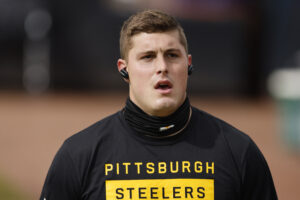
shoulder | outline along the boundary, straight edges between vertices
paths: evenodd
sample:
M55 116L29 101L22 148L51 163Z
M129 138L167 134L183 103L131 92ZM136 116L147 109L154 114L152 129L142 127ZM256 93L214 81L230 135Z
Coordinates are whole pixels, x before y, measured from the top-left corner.
M233 161L234 167L238 173L241 185L241 196L243 200L245 196L248 199L277 199L276 191L274 185L270 171L267 163L263 155L253 140L245 133L239 130L228 123L212 115L200 110L193 108L193 115L195 115L196 121L197 124L201 124L201 126L206 128L206 130L210 130L206 135L211 133L217 135L219 144L221 143L224 147L226 151L218 152L220 157ZM223 156L228 152L230 155L230 157Z
M205 123L206 124L217 131L218 132L228 139L232 140L233 141L242 142L243 144L247 143L252 142L251 138L245 133L241 131L235 127L221 119L197 108L193 107L193 115L195 115L196 120L201 121L201 124Z
M70 180L74 180L79 185L85 183L87 175L90 170L91 163L96 156L97 158L98 152L103 152L112 144L108 144L113 140L114 134L119 133L113 130L117 127L119 122L118 118L119 112L118 112L95 123L83 130L73 135L65 140L56 154L54 159L49 173L54 176L58 173L63 172L67 173L67 175L71 177Z
M96 137L103 136L109 129L111 127L115 126L119 112L117 112L100 120L86 128L68 138L67 138L66 142L73 142L78 141L82 142L82 140L89 139L89 138L93 139Z
M211 130L220 137L224 144L227 148L238 166L236 167L240 168L246 157L249 152L259 152L258 148L254 142L250 137L250 136L228 123L223 120L216 117L208 113L203 111L196 108L193 108L193 114L195 114L196 118L199 122L198 124L205 124L206 128Z
M71 157L75 157L80 156L77 154L89 154L97 148L99 143L103 142L105 140L106 142L110 138L114 136L113 134L115 133L114 128L118 127L119 120L118 119L119 112L116 113L111 115L95 123L75 134L66 139L63 144L61 148L65 150L66 151L68 151L71 156Z

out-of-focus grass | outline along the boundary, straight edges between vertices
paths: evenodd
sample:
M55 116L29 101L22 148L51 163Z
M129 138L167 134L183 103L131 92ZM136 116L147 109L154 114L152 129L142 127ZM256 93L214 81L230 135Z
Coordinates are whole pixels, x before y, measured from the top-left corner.
M2 176L0 176L0 199L3 200L29 200L29 197L24 194L24 193L19 191L6 179Z

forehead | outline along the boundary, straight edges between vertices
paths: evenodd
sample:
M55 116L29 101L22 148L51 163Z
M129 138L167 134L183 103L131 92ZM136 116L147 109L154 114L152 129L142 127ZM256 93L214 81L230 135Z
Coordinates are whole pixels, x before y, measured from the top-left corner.
M170 31L164 32L151 33L147 33L143 32L136 35L135 35L131 38L132 46L129 52L136 53L142 51L156 51L160 50L164 51L170 49L177 49L183 51L185 51L184 46L181 44L178 30L174 30Z

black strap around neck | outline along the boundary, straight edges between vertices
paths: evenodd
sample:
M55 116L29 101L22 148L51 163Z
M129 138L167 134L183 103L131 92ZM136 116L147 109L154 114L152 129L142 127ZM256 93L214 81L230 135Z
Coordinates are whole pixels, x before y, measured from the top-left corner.
M162 138L169 137L173 135L176 135L182 131L188 124L191 117L191 110L190 103L187 97L184 102L174 113L170 115L165 117L161 117L151 116L147 114L136 105L128 98L126 102L126 105L124 109L124 115L125 119L130 126L136 131L140 134L153 137Z

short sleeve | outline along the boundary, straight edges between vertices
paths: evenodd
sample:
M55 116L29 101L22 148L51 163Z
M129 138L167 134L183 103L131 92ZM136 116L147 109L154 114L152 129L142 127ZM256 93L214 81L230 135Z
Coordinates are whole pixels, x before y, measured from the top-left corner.
M80 181L77 170L76 171L76 166L72 160L67 150L66 143L64 143L57 153L51 165L46 178L42 191L41 195L40 200L79 200L81 195L80 186Z
M278 200L272 177L269 168L265 159L263 155L253 141L251 140L244 158L242 165L242 199L245 200L261 199L262 200Z

